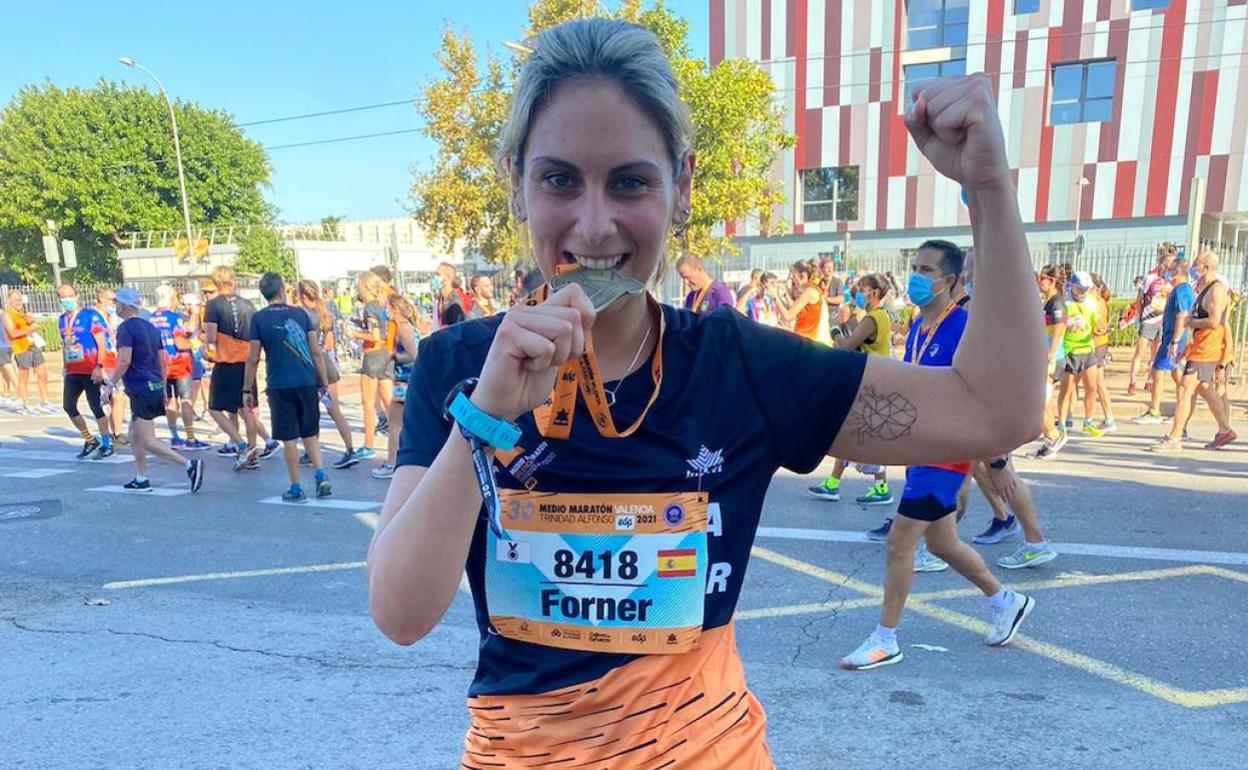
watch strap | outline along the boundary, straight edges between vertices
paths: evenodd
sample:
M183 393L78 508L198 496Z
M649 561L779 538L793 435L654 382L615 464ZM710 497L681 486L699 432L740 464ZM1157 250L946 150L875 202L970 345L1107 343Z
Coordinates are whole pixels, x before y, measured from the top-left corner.
M458 423L462 430L475 437L487 446L504 451L512 450L522 434L520 428L513 423L494 417L481 410L473 404L465 392L461 389L447 405L447 412Z

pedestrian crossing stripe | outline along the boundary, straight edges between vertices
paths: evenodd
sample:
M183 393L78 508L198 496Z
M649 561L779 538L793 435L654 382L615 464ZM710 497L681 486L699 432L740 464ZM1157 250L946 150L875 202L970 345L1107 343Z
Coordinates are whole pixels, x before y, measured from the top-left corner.
M119 453L107 458L87 460L79 460L74 453L67 451L33 450L27 449L0 449L0 459L17 460L29 460L49 462L80 463L84 465L95 464L116 464L132 462L132 455Z
M262 504L289 506L307 508L305 507L326 508L340 510L361 511L377 509L381 505L381 501L365 501L329 498L319 499L309 498L307 503L296 503L283 501L280 496L274 496L256 501Z
M73 472L72 470L59 468L40 468L19 470L7 468L0 472L0 476L8 478L39 479Z
M123 485L110 485L88 488L84 491L93 492L100 492L165 497L170 497L190 494L189 485L184 484L177 486L153 486L149 491L125 489Z

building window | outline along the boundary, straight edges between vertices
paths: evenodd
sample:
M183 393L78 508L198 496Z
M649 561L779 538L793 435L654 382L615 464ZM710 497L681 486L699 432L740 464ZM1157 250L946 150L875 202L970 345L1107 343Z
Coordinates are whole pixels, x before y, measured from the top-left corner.
M806 169L801 171L803 221L808 223L822 221L852 221L858 219L859 166Z
M1170 0L1131 0L1131 11L1165 9L1171 5Z
M932 48L963 46L967 45L969 22L969 0L908 0L907 8L908 47L913 50Z
M966 62L965 58L940 62L908 65L904 67L906 109L913 105L913 95L915 87L923 83L942 77L962 76L966 74Z
M1017 15L1029 14L1038 12L1040 8L1040 0L1015 0L1014 5L1014 13Z
M1053 65L1052 72L1051 124L1055 125L1088 122L1108 121L1112 119L1116 74L1116 60L1108 59Z

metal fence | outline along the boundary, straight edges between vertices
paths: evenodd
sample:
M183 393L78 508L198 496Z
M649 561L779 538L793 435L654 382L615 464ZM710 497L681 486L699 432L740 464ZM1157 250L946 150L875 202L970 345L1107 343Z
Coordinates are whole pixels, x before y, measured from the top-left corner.
M84 304L94 304L98 290L104 288L115 290L124 285L138 290L147 303L154 306L157 288L163 285L172 286L179 296L185 292L199 292L200 279L162 279L140 280L114 284L73 284ZM56 287L0 284L0 307L7 307L7 298L11 290L17 290L25 296L25 310L37 316L52 316L61 314ZM248 276L236 275L236 291L241 295L250 295L255 289L255 280Z

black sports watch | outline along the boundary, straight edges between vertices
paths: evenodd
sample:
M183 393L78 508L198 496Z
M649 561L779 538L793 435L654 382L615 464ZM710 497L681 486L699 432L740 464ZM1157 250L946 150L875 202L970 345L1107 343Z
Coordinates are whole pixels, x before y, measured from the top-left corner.
M1009 456L1007 455L996 459L990 462L989 465L993 470L1003 470L1008 464L1009 460Z

